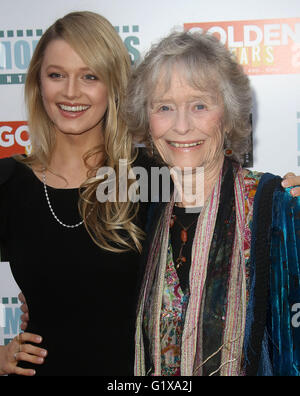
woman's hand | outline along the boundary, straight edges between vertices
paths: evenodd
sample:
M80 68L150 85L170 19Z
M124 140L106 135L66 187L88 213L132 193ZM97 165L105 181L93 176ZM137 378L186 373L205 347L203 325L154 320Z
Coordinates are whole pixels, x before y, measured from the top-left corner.
M5 346L0 346L0 375L4 375L13 374L27 376L34 376L36 372L32 369L24 369L17 366L19 361L24 361L39 365L44 363L44 360L47 355L47 351L43 349L30 344L33 343L38 344L42 342L42 337L34 334L28 333L21 333L13 339L10 343Z
M23 313L20 318L21 318L21 322L22 322L20 327L22 331L26 331L27 327L28 327L29 317L29 310L26 301L25 296L21 292L18 296L19 301L23 304L21 306L20 308Z
M284 177L284 179L282 182L282 187L286 188L295 186L299 186L290 190L290 194L295 197L298 196L300 196L300 176L296 176L295 174L290 172L291 173L287 173Z

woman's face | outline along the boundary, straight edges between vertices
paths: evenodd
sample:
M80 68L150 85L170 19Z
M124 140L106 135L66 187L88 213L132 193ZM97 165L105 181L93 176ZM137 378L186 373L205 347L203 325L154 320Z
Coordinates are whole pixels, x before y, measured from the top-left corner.
M107 109L108 103L108 95L106 85L100 80L95 75L67 42L61 39L57 39L50 42L45 51L41 69L41 91L44 107L56 130L69 135L80 135L86 132L94 132L99 134L101 130L101 122Z
M170 88L166 91L163 84L159 83L154 93L153 99L150 105L149 116L150 131L153 142L165 163L172 167L176 166L182 169L186 167L194 168L204 166L214 166L214 163L218 164L222 152L223 142L223 136L221 127L223 115L223 105L217 104L212 95L201 91L189 85L185 79L180 73L180 67L172 72ZM163 76L160 80L163 81Z

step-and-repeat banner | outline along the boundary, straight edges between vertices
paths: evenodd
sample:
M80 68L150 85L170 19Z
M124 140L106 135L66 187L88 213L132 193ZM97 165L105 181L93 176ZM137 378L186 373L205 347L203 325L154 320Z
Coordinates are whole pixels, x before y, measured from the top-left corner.
M300 175L300 0L294 0L213 0L209 2L202 0L154 0L150 1L132 0L70 0L63 2L59 0L48 2L37 0L2 0L0 8L0 158L31 151L30 137L26 121L26 113L23 102L24 84L27 69L36 44L46 28L58 18L69 12L79 10L88 10L100 13L109 19L125 43L133 63L139 60L152 44L173 30L206 30L215 35L232 50L250 77L253 89L253 170L268 171L281 175L290 170ZM20 312L17 296L19 290L12 277L8 263L0 263L0 344L7 343L19 330L19 318Z

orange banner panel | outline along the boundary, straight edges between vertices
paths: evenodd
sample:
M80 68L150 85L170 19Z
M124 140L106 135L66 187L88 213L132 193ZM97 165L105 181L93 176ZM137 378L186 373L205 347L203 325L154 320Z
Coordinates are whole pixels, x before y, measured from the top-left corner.
M27 122L23 121L5 121L0 123L0 158L9 157L13 155L20 154L24 154L29 152L31 147L30 142L28 130Z
M239 63L243 66L246 73L250 75L273 74L289 74L300 73L300 18L286 18L282 19L259 20L241 21L212 22L202 23L184 23L184 29L190 31L200 30L209 32L219 38L235 55Z

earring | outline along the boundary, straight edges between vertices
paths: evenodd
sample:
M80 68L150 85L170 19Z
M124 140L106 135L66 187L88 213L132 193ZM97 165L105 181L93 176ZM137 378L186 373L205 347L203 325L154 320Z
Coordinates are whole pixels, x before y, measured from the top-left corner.
M230 146L231 146L230 142L228 138L228 132L225 133L224 142L224 155L227 157L232 157L233 155L233 151Z
M150 146L150 150L152 157L154 154L154 145L150 132L148 136Z

